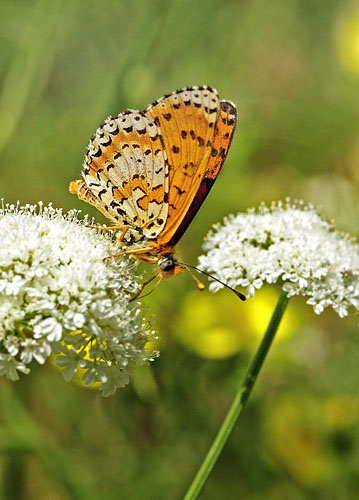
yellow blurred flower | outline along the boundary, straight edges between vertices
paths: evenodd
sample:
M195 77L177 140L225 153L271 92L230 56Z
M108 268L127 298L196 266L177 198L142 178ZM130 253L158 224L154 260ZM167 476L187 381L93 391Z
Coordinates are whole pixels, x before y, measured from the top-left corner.
M214 295L205 293L200 295L197 291L189 293L183 303L174 331L176 338L190 350L200 356L211 359L222 359L233 355L245 348L251 348L256 345L264 333L275 307L278 296L273 288L265 287L257 291L255 298L248 299L244 304L226 290L221 291ZM287 338L295 332L299 323L299 317L294 308L289 306L284 317L277 334L277 340Z
M255 341L259 341L262 337L273 313L278 298L277 291L271 287L266 287L256 292L255 300L248 300L248 306L246 312L247 319L251 333ZM283 318L276 334L276 340L290 338L298 328L300 323L299 316L294 307L289 304L288 308Z
M338 57L344 68L353 73L359 75L359 11L355 13L351 12L339 20L336 31L336 46Z
M272 403L265 413L266 417L264 436L270 449L276 457L285 467L293 478L300 483L309 486L314 486L324 483L331 473L331 464L326 447L320 436L320 423L308 410L311 406L309 401L304 397L301 402L296 398L285 397Z
M358 416L358 398L352 394L340 394L329 399L324 407L324 418L328 427L338 429L350 427L352 425L357 422Z
M264 413L265 417L264 428L264 438L269 448L276 458L296 481L309 487L318 486L341 479L341 468L345 466L343 451L347 451L356 446L357 408L357 397L353 394L339 394L323 400L313 399L313 396L302 394L293 396L289 394L280 396L277 400L269 399ZM345 457L350 458L350 454Z

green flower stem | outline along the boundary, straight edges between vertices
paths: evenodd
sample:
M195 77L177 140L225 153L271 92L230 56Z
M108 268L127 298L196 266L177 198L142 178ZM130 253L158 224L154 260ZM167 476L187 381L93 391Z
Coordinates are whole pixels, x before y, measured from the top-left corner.
M286 294L282 292L264 336L258 349L248 369L244 379L241 385L217 435L202 464L184 498L184 500L193 500L197 498L217 460L237 420L244 408L273 340L287 306L289 299Z

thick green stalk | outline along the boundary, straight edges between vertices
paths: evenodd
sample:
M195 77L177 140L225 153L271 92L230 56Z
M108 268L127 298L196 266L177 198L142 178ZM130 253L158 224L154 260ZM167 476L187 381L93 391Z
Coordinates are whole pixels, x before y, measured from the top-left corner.
M193 500L197 498L220 454L237 420L244 408L265 359L269 350L286 308L289 300L286 294L282 292L264 336L258 349L249 367L242 383L215 439L192 483L183 500Z

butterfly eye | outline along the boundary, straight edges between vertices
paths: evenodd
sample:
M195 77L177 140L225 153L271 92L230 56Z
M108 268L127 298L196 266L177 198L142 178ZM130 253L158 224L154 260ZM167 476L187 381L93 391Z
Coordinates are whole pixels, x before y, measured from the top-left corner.
M161 271L166 272L173 270L175 267L175 263L173 259L171 258L166 258L160 262L159 265Z

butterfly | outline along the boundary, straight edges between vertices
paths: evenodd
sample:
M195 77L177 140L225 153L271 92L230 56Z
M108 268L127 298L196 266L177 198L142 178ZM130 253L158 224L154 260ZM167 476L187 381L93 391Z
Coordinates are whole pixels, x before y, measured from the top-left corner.
M114 117L110 116L101 124L91 139L85 155L82 173L84 179L70 182L69 191L95 207L115 224L104 229L118 230L117 239L126 248L118 255L129 254L141 260L158 266L157 273L144 283L137 297L145 286L155 278L159 277L158 285L162 279L176 275L186 267L193 267L178 262L175 256L175 247L207 196L220 171L227 154L237 122L236 106L230 101L219 99L217 91L209 86L194 86L183 88L166 95L155 101L143 111L129 109ZM195 278L201 289L201 283Z

